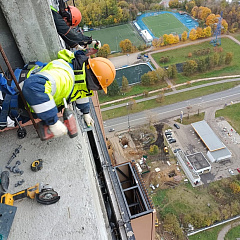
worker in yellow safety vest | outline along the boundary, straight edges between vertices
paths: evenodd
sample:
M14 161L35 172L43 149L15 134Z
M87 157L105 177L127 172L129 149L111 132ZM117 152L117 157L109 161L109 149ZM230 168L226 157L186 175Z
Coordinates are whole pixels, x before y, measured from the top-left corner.
M20 84L24 96L28 104L38 117L42 120L44 124L49 126L49 128L55 137L61 136L67 133L67 127L59 120L57 115L59 107L64 106L63 98L67 99L70 102L76 101L76 106L80 109L83 114L83 118L88 126L95 124L89 113L89 97L93 95L93 90L102 90L107 94L107 87L112 83L115 78L116 72L115 68L111 61L103 57L90 58L81 53L84 51L77 51L74 53L66 49L65 49L58 52L58 59L50 62L46 66L40 67L36 66L28 73L28 77L22 82Z

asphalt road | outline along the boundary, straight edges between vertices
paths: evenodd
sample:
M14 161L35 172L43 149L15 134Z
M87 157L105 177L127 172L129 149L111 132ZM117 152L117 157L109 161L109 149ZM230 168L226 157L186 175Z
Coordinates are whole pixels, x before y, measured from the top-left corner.
M199 110L201 111L214 107L219 109L223 108L225 104L231 104L231 102L240 102L240 86L237 87L224 91L208 95L198 98L191 99L173 104L160 107L133 114L130 114L126 116L111 119L104 122L104 126L106 133L110 128L114 128L117 131L127 130L129 125L131 128L148 123L151 120L156 122L166 120L175 117L180 116L182 110L184 115L189 114L195 113ZM126 109L127 112L127 106Z

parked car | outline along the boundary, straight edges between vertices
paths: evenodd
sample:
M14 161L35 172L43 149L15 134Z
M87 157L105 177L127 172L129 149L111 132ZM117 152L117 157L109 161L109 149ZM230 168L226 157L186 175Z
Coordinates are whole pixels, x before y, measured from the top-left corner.
M116 130L114 128L110 128L109 131L110 132L114 132Z
M168 140L172 138L172 135L166 135L166 137Z
M172 133L172 129L168 129L164 131L166 132L164 133Z
M176 153L182 149L178 148L176 149L174 149L174 153Z
M233 170L230 169L228 170L231 175L235 175L234 174Z
M180 126L179 125L175 123L174 126L175 127L178 129L180 129Z
M173 139L173 138L169 140L170 145L172 143L176 143L176 139Z
M240 173L240 168L235 169L239 172L237 173Z
M165 132L165 136L172 136L172 133L170 132Z

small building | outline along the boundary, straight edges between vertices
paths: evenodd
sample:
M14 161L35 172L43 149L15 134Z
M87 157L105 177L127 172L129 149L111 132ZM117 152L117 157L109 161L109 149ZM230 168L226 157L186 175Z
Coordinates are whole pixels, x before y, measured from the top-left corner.
M146 43L151 43L153 41L153 37L151 35L148 31L149 30L143 30L142 29L141 34L143 38Z
M199 175L205 173L207 173L211 171L211 166L207 159L204 156L201 152L197 152L199 153L196 153L189 155L186 156L189 161L193 167L193 168Z
M180 150L178 152L177 150L176 156L181 167L191 183L195 185L199 184L201 179L199 175L195 170L193 166L189 160L184 153Z
M217 162L219 161L228 159L232 157L231 153L228 149L218 137L204 119L201 121L191 124L194 130L205 145L206 146L208 150L207 155L210 161L213 162Z

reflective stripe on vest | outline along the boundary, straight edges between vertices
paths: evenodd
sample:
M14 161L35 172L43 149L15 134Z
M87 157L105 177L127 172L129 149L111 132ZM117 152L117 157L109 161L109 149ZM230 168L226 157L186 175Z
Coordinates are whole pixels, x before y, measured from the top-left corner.
M82 69L76 70L74 70L75 77L75 81L74 88L71 95L71 102L76 101L76 99L82 98L90 96L93 96L93 92L92 90L88 90L86 82L86 78L85 63L83 63L83 65Z
M56 108L56 105L54 99L50 100L46 102L40 104L34 105L31 106L35 113L41 113L46 112L54 108L55 106Z

